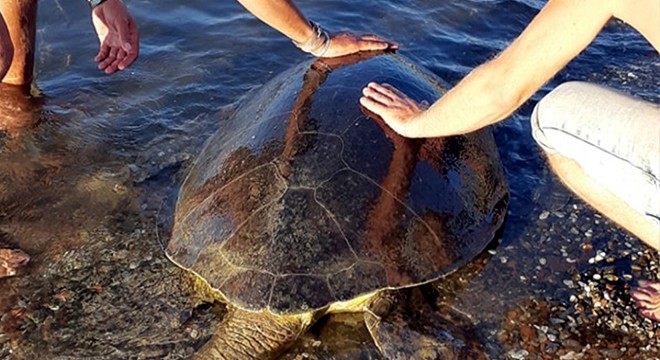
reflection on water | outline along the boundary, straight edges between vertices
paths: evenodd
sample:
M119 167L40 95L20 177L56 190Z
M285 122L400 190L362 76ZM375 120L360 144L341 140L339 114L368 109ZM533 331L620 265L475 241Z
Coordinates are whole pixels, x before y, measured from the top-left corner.
M98 72L92 60L97 46L84 2L40 1L36 81L44 95L42 103L25 103L2 91L3 116L26 126L0 133L0 244L23 248L33 259L16 277L0 280L0 358L28 359L67 356L111 358L184 358L208 338L219 309L202 305L186 275L165 259L161 243L169 230L177 189L202 145L250 91L304 58L291 43L250 16L235 2L133 0L128 4L140 26L143 46L140 60L129 70L109 78ZM624 290L640 278L658 277L658 258L571 195L553 177L532 140L527 119L535 102L528 102L506 122L494 128L511 190L510 214L499 245L481 270L436 284L439 291L448 293L441 299L471 316L483 348L494 358L523 358L538 351L561 356L589 345L601 357L608 348L643 358L659 355L643 348L653 343L653 325L638 320ZM542 1L467 1L456 3L417 1L320 2L305 0L296 2L307 15L330 29L378 33L401 44L401 52L453 84L475 66L493 56L517 35L540 7ZM658 103L657 83L660 65L657 55L641 37L620 23L611 23L597 41L532 99L536 100L562 80L588 80L619 87ZM376 358L373 345L359 336L365 331L348 316L336 316L304 338L285 358L338 354L335 358ZM611 279L593 284L594 276Z

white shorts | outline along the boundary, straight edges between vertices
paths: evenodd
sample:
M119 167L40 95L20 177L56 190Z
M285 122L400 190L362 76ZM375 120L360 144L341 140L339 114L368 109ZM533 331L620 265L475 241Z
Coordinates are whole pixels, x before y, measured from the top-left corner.
M628 204L660 225L660 106L598 85L581 82L568 82L557 87L538 102L532 114L531 121L533 135L538 144L548 152L560 154L577 162L586 173Z

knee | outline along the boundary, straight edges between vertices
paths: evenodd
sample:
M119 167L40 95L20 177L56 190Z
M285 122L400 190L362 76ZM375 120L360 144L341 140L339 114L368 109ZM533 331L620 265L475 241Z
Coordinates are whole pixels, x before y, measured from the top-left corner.
M576 84L571 82L562 84L543 97L536 105L533 111L530 119L533 138L544 150L554 152L556 145L557 135L561 135L561 130L571 113L571 109L569 109L571 88Z
M590 125L593 102L594 94L600 91L603 87L593 84L575 81L564 83L558 86L539 101L535 107L530 118L533 138L546 151L555 152L575 141L581 141Z

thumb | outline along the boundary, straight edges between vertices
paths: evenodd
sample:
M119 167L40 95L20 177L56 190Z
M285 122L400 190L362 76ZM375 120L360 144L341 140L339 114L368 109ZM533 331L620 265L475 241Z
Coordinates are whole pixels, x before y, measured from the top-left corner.
M122 48L127 52L131 52L132 46L130 42L130 33L129 22L128 20L124 20L122 21L118 21L118 25L119 25L117 29Z

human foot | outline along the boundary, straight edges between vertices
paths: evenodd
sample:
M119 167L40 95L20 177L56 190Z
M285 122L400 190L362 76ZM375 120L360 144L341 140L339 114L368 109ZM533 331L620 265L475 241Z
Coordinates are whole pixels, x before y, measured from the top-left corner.
M16 274L16 270L20 267L25 265L29 262L30 258L26 253L19 249L0 249L0 278L12 276Z
M640 280L637 287L630 292L633 300L639 308L639 314L656 322L660 322L660 282L655 282Z

